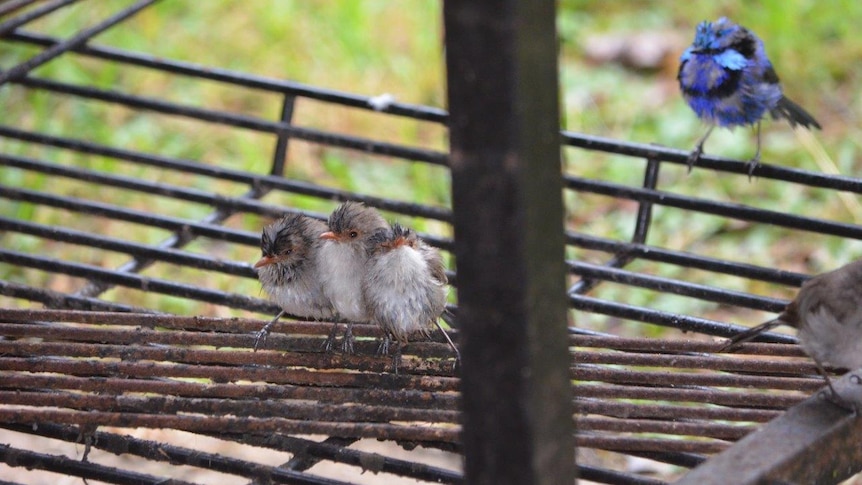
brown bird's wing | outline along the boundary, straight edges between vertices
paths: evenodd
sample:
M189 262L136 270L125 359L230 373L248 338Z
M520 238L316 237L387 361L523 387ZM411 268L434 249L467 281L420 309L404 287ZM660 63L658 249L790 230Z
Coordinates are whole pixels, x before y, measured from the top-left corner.
M839 322L857 324L862 323L862 260L859 260L827 273L822 274L806 282L801 289L796 299L798 304L799 316L804 319L808 315L825 310Z
M445 269L440 252L423 241L420 244L420 251L427 264L432 277L433 278L442 285L448 284L448 277L446 276Z

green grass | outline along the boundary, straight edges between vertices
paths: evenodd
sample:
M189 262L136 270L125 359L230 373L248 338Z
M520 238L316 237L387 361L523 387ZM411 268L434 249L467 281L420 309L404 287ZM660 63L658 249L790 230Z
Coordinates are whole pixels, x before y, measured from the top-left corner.
M862 19L862 5L855 2L741 2L604 2L565 0L560 3L561 77L565 129L632 141L691 149L704 128L680 98L675 79L678 53L691 41L696 23L726 15L755 31L763 40L789 97L811 111L825 127L808 144L784 123L765 122L763 160L816 171L831 163L844 175L860 173L859 87L862 41L856 42L855 28ZM246 0L242 2L165 1L96 38L92 43L363 95L393 94L399 101L441 107L446 105L440 2ZM274 136L29 90L13 85L0 88L0 105L7 125L242 170L267 172L273 152ZM860 243L816 235L801 237L786 230L657 208L648 243L729 259L811 273L830 269L862 255ZM289 149L288 177L364 193L443 206L450 205L449 177L443 169L294 141ZM238 89L67 54L37 69L33 75L268 119L277 119L281 97L249 89ZM699 170L687 175L682 167L664 167L659 187L679 193L849 222L862 220L855 196L843 199L831 192ZM444 127L300 99L294 119L301 126L446 151ZM204 217L210 208L144 194L132 194L4 167L0 174L4 184L79 196L190 219ZM0 139L0 151L235 196L247 189L238 184L148 169L106 158L86 156ZM662 65L647 71L630 69L616 62L593 64L583 52L587 41L597 35L623 36L641 31L668 33L679 37ZM608 237L627 239L634 225L635 204L600 197L566 193L571 228ZM57 224L153 244L168 233L131 224L69 214L61 210L3 201L5 214L46 224ZM564 150L570 173L633 185L641 184L640 164L620 157ZM727 319L726 309L696 300L606 286L597 294L645 306ZM69 7L30 28L62 38L128 4L113 0ZM71 245L46 244L35 238L8 233L0 235L0 244L13 249L114 268L126 258L111 253L104 258ZM632 269L744 291L788 297L788 289L657 264L639 263ZM185 313L244 314L125 289L115 289L106 298ZM754 136L749 130L717 131L707 145L707 153L745 159L754 153ZM63 290L82 284L74 279L0 264L0 278ZM188 249L251 263L257 255L257 248L226 245L203 239ZM335 203L273 191L264 201L322 212L330 211ZM254 280L208 276L208 286L257 296L260 289ZM39 49L1 43L0 66L8 67L37 53ZM193 283L200 275L157 264L146 275ZM229 218L227 226L256 232L266 220L251 214ZM421 230L446 236L451 232L445 224L407 220ZM578 324L603 327L608 319L577 315ZM570 255L601 262L606 255L574 250ZM0 298L0 305L22 305L26 302ZM760 314L731 315L731 319L757 319ZM828 157L816 160L817 143Z

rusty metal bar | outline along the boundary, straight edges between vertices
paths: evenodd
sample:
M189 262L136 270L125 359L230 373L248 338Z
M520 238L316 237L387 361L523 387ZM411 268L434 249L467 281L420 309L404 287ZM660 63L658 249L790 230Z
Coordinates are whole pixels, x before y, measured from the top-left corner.
M615 384L602 384L600 385L578 385L576 389L579 397L629 399L658 400L707 403L726 406L783 409L798 403L805 398L801 394L797 396L785 395L767 394L760 392L731 392L708 389L687 389L619 386Z
M729 447L730 443L716 440L704 441L673 439L645 438L637 438L602 435L589 435L585 433L580 433L575 437L578 447L585 447L624 452L631 451L652 451L659 450L666 452L700 453L709 454L721 452ZM735 482L715 482L726 484Z
M233 415L245 417L256 417L279 416L295 419L316 420L336 422L364 422L412 421L440 423L458 423L458 413L454 410L400 407L383 405L331 404L324 402L311 403L294 401L243 399L214 399L186 398L170 396L146 397L121 395L83 394L56 392L32 392L22 391L0 391L0 401L5 405L66 408L74 410L86 410L94 412L129 412L161 414L195 413L213 415Z
M591 417L580 417L577 421L578 431L587 434L594 431L611 431L625 433L653 433L669 435L698 436L708 438L715 438L727 440L738 440L755 429L751 426L729 425L705 422L675 422L628 418L623 419Z
M682 386L711 386L758 389L778 389L811 392L823 386L823 380L820 376L808 378L778 377L769 377L740 375L670 372L649 372L612 368L600 368L593 366L577 366L572 374L572 378L582 381L598 381L622 384L663 387Z
M605 349L626 350L639 350L647 352L666 354L684 352L697 352L714 353L722 346L723 342L674 339L637 338L573 335L571 339L571 345L582 347L592 347ZM734 355L750 353L779 356L806 356L798 345L757 343L759 344L745 344Z
M770 483L806 483L829 484L838 483L862 470L862 451L858 438L862 432L862 421L858 413L848 412L816 395L809 398L720 454L691 471L676 483L680 485L705 485L733 483L740 485ZM862 403L862 380L856 375L848 375L832 382L836 390L844 399L858 406Z
M685 406L665 404L653 404L633 403L604 399L578 398L575 404L578 414L596 414L624 418L642 418L680 420L690 419L707 420L765 422L778 416L782 411L774 410L735 408L694 406Z
M616 353L610 352L574 352L574 359L577 363L588 364L627 365L638 366L698 369L745 371L764 373L794 374L815 373L817 368L812 361L797 360L743 359L724 356L698 356L655 354Z
M47 342L37 343L17 341L0 341L0 351L15 356L41 356L48 357L60 355L79 357L91 357L95 355L123 359L166 361L195 364L224 364L241 366L258 365L267 365L289 367L311 367L317 369L342 369L346 368L369 372L394 372L393 359L382 356L371 355L367 356L318 352L285 352L266 351L254 352L249 351L235 352L187 348L84 344ZM413 358L408 354L402 356L398 368L399 373L442 375L451 375L453 363L450 359L435 359Z
M73 410L86 410L92 413L107 413L111 412L161 414L194 413L212 415L234 415L244 418L276 416L312 421L385 423L390 421L448 423L458 423L458 414L454 411L407 408L392 406L346 405L267 400L263 402L252 399L194 399L168 396L156 397L93 395L55 392L0 391L0 402L7 406L67 408ZM587 416L577 418L579 428L583 431L613 431L629 433L654 433L710 437L736 440L753 430L750 426L727 425L701 421L680 421L672 422L649 419L638 419L630 415L622 419Z
M254 336L211 332L175 331L167 332L159 330L139 329L113 329L87 328L53 325L0 324L0 334L12 337L29 338L40 338L72 342L91 343L108 342L119 345L151 345L158 344L182 346L250 347L249 339ZM284 351L314 352L323 353L321 343L327 333L316 333L320 339L283 336L279 342L270 343L266 348L274 348ZM413 355L426 358L442 358L451 357L452 353L444 344L419 341L410 344L403 349L402 355L409 356ZM373 355L374 342L361 342L360 345L370 351L365 353ZM321 324L313 324L316 330L321 329ZM332 327L331 322L326 331L330 331Z
M458 396L450 393L439 393L409 390L391 390L356 388L343 388L257 384L244 384L198 383L185 381L128 379L112 377L101 377L93 379L76 377L26 374L18 375L4 372L1 385L8 389L62 389L119 394L126 392L136 392L193 397L212 398L308 399L333 402L350 402L371 405L384 402L406 406L424 407L433 406L444 409L455 409Z
M443 3L449 104L450 156L459 283L457 325L462 330L465 478L469 483L520 484L572 483L575 475L571 412L571 388L567 377L566 320L562 188L560 156L555 3L549 0L532 2L472 0L451 0Z
M197 432L220 432L226 430L241 433L263 433L320 434L334 436L370 438L389 440L399 440L412 442L439 441L454 443L458 441L459 427L451 425L444 426L404 425L381 423L345 423L297 420L278 417L254 418L245 418L225 416L175 415L159 415L122 412L85 412L50 409L28 409L0 408L0 423L36 423L45 422L65 424L128 427L165 428Z
M238 380L259 381L279 384L346 387L346 388L369 387L380 389L407 389L434 392L451 392L457 390L458 380L446 377L411 376L400 371L398 375L386 373L318 372L299 368L269 366L263 367L220 365L194 365L146 362L99 360L67 359L56 356L31 357L7 357L0 359L0 370L23 372L39 372L78 375L123 376L129 378L186 378L209 379L215 382L230 382Z
M238 398L279 399L304 399L343 403L348 402L373 405L385 402L408 407L428 407L430 402L440 409L456 409L458 396L450 393L437 393L409 390L383 390L362 388L352 389L254 384L241 384L199 383L165 380L161 381L107 377L89 378L24 374L20 375L4 372L1 384L6 389L33 389L38 390L49 389L58 390L62 389L119 394L132 392L205 398L217 398L234 399Z

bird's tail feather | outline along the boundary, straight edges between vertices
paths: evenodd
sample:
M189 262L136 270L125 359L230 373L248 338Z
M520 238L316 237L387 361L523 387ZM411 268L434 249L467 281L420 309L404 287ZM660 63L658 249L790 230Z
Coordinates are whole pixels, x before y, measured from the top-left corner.
M775 107L771 110L771 114L774 119L782 118L787 119L791 126L795 128L797 124L809 129L816 128L821 130L821 125L817 122L811 114L806 111L800 106L783 95Z
M735 350L738 346L755 338L762 333L768 331L777 326L784 324L786 323L779 318L777 318L751 328L736 335L730 338L718 352L722 352Z

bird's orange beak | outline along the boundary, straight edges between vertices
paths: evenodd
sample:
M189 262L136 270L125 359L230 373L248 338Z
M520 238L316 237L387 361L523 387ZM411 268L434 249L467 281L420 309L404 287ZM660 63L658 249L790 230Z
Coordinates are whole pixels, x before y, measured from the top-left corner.
M319 235L320 240L321 239L330 240L334 240L338 239L337 235L333 232L332 231L328 231Z
M253 267L258 268L272 264L275 262L275 258L271 256L263 256L260 260L255 263Z
M392 247L393 249L398 248L407 244L407 239L404 237L397 237L392 243Z

